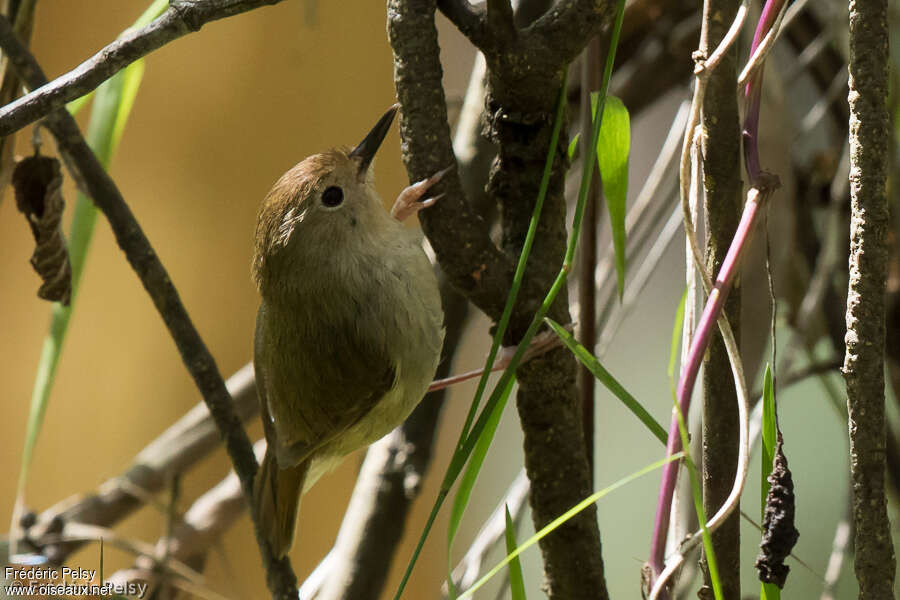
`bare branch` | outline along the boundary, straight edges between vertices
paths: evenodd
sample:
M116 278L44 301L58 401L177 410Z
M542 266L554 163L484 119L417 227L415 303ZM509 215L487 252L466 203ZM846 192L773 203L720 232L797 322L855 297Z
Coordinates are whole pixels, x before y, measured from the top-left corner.
M438 0L437 5L441 12L478 48L482 50L487 47L491 40L488 30L485 12L482 8L476 8L467 0Z
M0 109L0 137L6 136L36 121L69 102L90 92L119 71L138 59L187 34L197 31L207 23L269 5L276 4L282 0L171 0L168 9L154 21L141 29L125 31L120 37L73 70L48 83L37 85L33 82L26 82L27 87L35 90Z
M513 11L510 0L486 0L486 13L488 26L495 40L495 43L506 44L510 43L516 37L516 27L514 21Z
M434 17L435 0L416 0L412 2L389 0L388 5L388 32L394 51L395 80L401 107L400 129L403 141L403 159L412 181L423 179L455 162L452 148L444 94L440 77L441 69ZM421 223L442 267L456 287L488 315L496 319L500 316L513 271L512 263L491 241L487 222L474 211L463 194L458 174L453 170L442 180L436 193L444 192L446 196L436 205L420 214Z
M47 115L47 124L67 162L79 175L77 179L108 219L117 241L153 301L175 342L183 361L201 393L215 421L246 494L252 499L253 480L258 467L248 438L233 408L233 403L216 364L192 322L168 274L117 187L86 143L72 117L63 109ZM0 46L9 57L20 78L31 87L38 87L46 82L46 78L32 55L18 40L8 20L0 16ZM257 535L272 594L280 598L296 597L296 579L287 559L276 560L264 539ZM237 2L228 2L230 6L242 5Z
M852 508L856 538L855 565L861 600L892 597L893 591L895 560L885 497L886 441L884 378L885 316L885 287L888 274L888 248L890 232L889 204L886 185L891 129L887 106L889 75L887 0L856 1L850 1L849 67L851 215L849 277L846 320L846 352L843 370L846 383L849 415L850 461L853 497Z
M535 22L527 31L532 37L540 39L543 47L550 49L566 63L574 59L585 46L589 39L603 27L610 23L615 13L615 2L608 0L563 0Z

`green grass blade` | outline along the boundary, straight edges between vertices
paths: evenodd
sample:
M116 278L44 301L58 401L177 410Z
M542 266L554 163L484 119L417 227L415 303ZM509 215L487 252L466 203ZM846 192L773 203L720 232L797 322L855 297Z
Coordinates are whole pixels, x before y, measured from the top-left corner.
M760 485L761 493L761 513L764 517L766 501L770 485L767 478L772 472L777 434L777 426L773 383L770 365L767 364L764 376L761 436L762 440L761 475ZM780 600L780 588L772 583L761 583L761 600Z
M93 97L94 91L92 91L87 94L76 99L66 104L66 108L71 115L76 115Z
M476 479L495 433L512 388L512 380L506 387L503 395L490 414L483 432L477 440L455 496L449 522L449 540L453 539L458 530L459 525Z
M512 600L527 600L521 563L517 555L510 560L508 567L511 597ZM516 539L515 526L513 522L507 506L505 508L505 534L506 548L508 555L514 553L518 545Z
M610 218L617 276L619 299L623 297L626 265L625 247L626 239L625 217L628 182L628 169L630 145L630 120L628 111L620 99L614 96L607 96L603 112L602 123L596 149L597 161ZM595 92L590 98L594 108L599 102L598 96Z
M143 59L139 59L122 71L123 76L122 87L116 118L113 124L112 135L112 145L113 151L117 148L121 140L126 125L135 101L145 70L145 64Z
M672 336L670 346L670 355L667 370L667 374L670 384L670 388L674 398L676 394L675 366L678 355L678 351L680 344L684 318L684 313L688 290L685 288L677 308L673 326Z
M460 595L460 600L469 597L525 550L534 545L567 521L586 508L612 492L653 471L660 468L670 461L679 460L684 456L683 451L668 457L658 460L635 472L622 478L614 483L586 498L552 521L511 552L472 586Z
M136 29L144 27L149 24L167 9L169 4L169 0L154 0L132 25L130 29Z
M569 144L567 151L567 156L570 161L573 159L577 150L578 144L580 137L580 132L575 134Z
M478 438L456 493L450 515L448 527L448 545L454 539L469 501L471 493L497 428L513 386L513 380L504 388L504 392L499 401L493 409L490 414L483 432Z
M588 351L585 347L576 341L570 332L550 318L546 318L545 322L551 327L560 339L582 364L589 369L594 376L611 392L649 429L652 434L664 444L667 442L667 432L639 402L603 367L593 354Z

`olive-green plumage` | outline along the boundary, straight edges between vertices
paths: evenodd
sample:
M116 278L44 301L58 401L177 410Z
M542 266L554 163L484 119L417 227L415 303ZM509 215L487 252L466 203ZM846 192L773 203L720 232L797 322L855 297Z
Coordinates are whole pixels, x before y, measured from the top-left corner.
M393 117L393 108L355 150L336 149L309 157L283 175L268 194L259 213L252 271L261 296L254 345L254 364L268 448L254 488L262 528L277 556L283 556L291 546L300 494L350 452L376 441L401 423L422 398L437 366L443 337L443 316L435 276L417 237L385 210L374 188L370 162Z

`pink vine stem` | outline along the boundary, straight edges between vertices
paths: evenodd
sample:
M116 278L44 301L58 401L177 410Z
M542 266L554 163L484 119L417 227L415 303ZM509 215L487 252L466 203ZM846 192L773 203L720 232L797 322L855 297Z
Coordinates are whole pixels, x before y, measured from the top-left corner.
M758 136L763 66L762 61L748 80L744 92L747 107L743 131L745 164L752 187L736 232L706 303L690 346L687 362L683 367L676 391L678 405L682 415L688 415L692 393L703 357L712 336L738 270L742 256L753 231L760 209L777 185L775 177L766 176L761 169L758 152ZM657 578L665 567L665 549L670 519L672 501L680 463L676 461L666 465L662 474L650 550L650 563L653 579ZM756 29L750 52L751 56L775 22L786 0L767 0ZM682 450L677 413L673 410L667 442L667 457ZM664 591L661 597L669 596Z

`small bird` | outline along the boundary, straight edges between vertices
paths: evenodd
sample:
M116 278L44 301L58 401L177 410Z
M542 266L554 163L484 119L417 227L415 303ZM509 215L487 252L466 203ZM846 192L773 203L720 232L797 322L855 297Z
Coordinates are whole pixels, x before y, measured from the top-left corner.
M261 297L254 342L254 365L267 446L265 456L255 481L254 496L262 530L277 558L284 556L291 547L301 494L349 453L378 440L400 424L424 396L438 363L444 335L442 307L435 275L415 233L403 227L400 222L440 198L421 198L448 170L405 188L388 214L376 192L371 165L400 105L393 105L355 149L337 148L307 158L282 175L266 197L258 215L252 273Z

